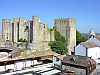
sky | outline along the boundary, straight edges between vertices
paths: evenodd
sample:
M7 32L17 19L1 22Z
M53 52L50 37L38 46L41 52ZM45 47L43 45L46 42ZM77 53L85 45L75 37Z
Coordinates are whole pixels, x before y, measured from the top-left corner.
M90 29L94 30L94 32L100 33L100 28L99 30L100 26L100 0L0 0L0 33L2 29L2 25L1 23L3 18L7 18L12 19L15 17L25 17L26 19L30 19L31 21L32 16L38 16L40 17L42 22L47 23L49 27L52 27L54 24L54 19L57 18L71 18L71 17L76 19L77 23L76 26L78 31L79 31L83 33L88 33Z

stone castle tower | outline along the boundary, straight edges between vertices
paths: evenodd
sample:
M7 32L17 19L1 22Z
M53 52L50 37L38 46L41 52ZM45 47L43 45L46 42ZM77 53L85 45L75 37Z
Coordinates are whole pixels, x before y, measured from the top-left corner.
M12 23L12 27L13 37L13 42L19 42L20 39L27 40L28 42L28 32L25 31L26 28L29 24L28 20L27 20L23 18L19 18L21 17L17 18L14 18Z
M32 40L33 45L33 49L40 50L49 50L50 48L48 45L49 42L53 40L54 41L53 31L51 32L50 32L47 24L41 22L39 17L37 16L33 16L32 19L33 24L32 22L33 30L32 28L33 32L33 42Z
M8 40L12 41L12 27L11 20L9 19L2 19L2 31L3 39L5 39L5 41Z
M70 55L74 52L74 48L76 45L76 25L75 27L76 23L75 19L71 18L62 18L64 19L60 18L62 19L55 19L55 23L54 21L55 24L54 24L57 31L59 31L61 35L65 37L66 40L68 40L68 46L67 44L68 51L69 56Z

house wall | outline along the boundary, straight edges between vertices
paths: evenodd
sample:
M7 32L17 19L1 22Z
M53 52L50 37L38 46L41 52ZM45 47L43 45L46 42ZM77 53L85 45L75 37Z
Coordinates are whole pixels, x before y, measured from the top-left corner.
M99 47L95 47L93 48L88 48L88 57L93 57L91 58L96 59L100 58L100 48Z
M79 55L86 56L86 49L83 45L79 44L76 48L75 46L75 55Z
M87 55L88 57L92 57L92 59L94 59L98 64L98 58L100 58L100 47L96 47L92 48L88 48L87 51ZM86 55L86 49L83 45L79 44L75 49L75 55L87 56Z

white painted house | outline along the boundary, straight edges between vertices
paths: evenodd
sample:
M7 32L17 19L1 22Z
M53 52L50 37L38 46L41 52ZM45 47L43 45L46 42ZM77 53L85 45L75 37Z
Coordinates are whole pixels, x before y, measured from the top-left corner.
M91 35L91 37L85 42L80 43L80 44L75 47L75 55L78 55L91 57L98 63L100 63L100 36L97 36Z
M86 56L94 58L92 59L100 58L100 47L96 46L95 44L88 41L84 42L83 42L78 45L75 49L75 55L79 55Z

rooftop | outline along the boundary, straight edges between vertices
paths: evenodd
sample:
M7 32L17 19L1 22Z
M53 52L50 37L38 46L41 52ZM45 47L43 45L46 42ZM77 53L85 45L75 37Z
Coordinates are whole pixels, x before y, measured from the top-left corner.
M96 37L100 42L100 35L97 35Z
M88 67L89 65L96 64L96 62L92 59L88 57L84 56L74 55L76 56L72 55L67 55L69 56L64 57L62 62L64 63L71 64L78 66L84 67Z
M89 41L85 41L87 42L82 42L81 45L85 46L86 48L90 48L99 47L97 45Z

